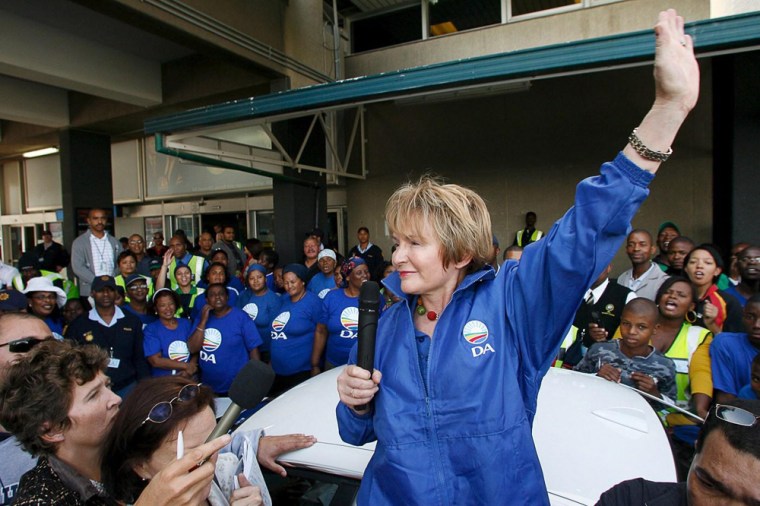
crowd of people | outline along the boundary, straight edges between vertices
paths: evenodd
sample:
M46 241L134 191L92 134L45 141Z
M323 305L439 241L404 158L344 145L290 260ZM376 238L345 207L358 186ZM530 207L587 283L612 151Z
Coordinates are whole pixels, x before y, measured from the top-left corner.
M326 370L349 364L338 377L340 437L353 444L378 441L359 493L360 504L447 503L459 502L491 504L508 496L519 504L545 504L546 492L530 431L542 376L551 365L573 369L636 388L647 395L668 431L681 479L685 479L719 437L699 433L699 419L753 427L755 404L732 404L737 398L760 399L760 245L735 244L727 264L716 245L694 243L670 220L660 225L656 236L643 229L630 230L630 222L648 192L646 186L668 154L667 148L697 98L698 78L690 37L683 35L683 22L671 10L660 16L656 65L657 107L653 107L615 160L602 166L602 174L579 184L576 205L546 233L536 228L537 215L530 211L499 266L499 246L485 204L474 191L426 177L397 189L386 206L386 220L393 239L392 262L387 262L365 226L357 229L357 243L346 255L325 246L319 228L304 235L302 262L279 266L279 254L256 239L238 242L231 224L201 233L194 248L183 231L175 231L165 247L162 233L154 234L151 248L139 233L118 240L107 232L107 212L90 209L87 230L74 241L70 256L45 233L41 244L22 256L17 273L3 268L0 296L0 422L3 427L0 504L84 504L272 504L257 462L284 475L276 455L315 443L312 436L261 437L260 431L204 442L214 426L214 398L226 396L236 375L250 359L268 362L276 373L272 397ZM384 281L374 373L355 366L360 287L366 280ZM612 279L610 262L622 241L632 267ZM612 491L602 499L643 493L639 482ZM471 386L485 382L496 392L487 403ZM235 469L236 484L226 475L210 480L221 469ZM64 267L72 269L76 284L59 275ZM419 463L435 463L436 472L420 472ZM223 446L255 453L248 458ZM498 476L480 472L500 468Z
M279 253L255 240L237 243L232 225L201 234L194 249L182 231L177 231L163 248L163 234L154 234L151 249L139 233L118 241L107 232L106 212L95 208L88 213L88 230L74 241L70 263L64 248L57 246L55 271L46 271L48 258L35 251L23 255L19 271L12 274L0 294L0 319L5 322L38 322L37 329L19 341L11 334L0 336L0 352L8 352L8 359L0 370L1 377L24 352L44 349L51 368L60 354L73 363L88 362L74 371L61 372L76 384L93 385L102 399L101 426L109 426L121 402L130 407L133 397L150 398L145 388L160 389L162 385L199 385L201 404L186 417L209 419L203 408L211 406L209 399L226 396L234 377L250 359L269 362L277 374L270 396L274 396L322 371L347 363L350 347L356 342L358 319L358 294L361 283L370 278L369 265L383 276L392 272L379 247L369 242L369 231L362 226L352 256L347 258L324 246L318 229L305 234L302 263L279 266ZM59 449L31 442L16 434L15 419L7 418L3 435L18 455L7 470L0 469L3 489L0 504L23 503L33 497L45 501L63 500L69 492L49 492L38 480L45 482L56 476L88 499L105 491L67 481L71 469L97 483L115 484L91 464L84 469L56 453ZM0 395L0 412L12 414L23 399L9 389ZM311 444L314 439L295 434L277 448ZM113 497L136 499L146 485L113 492ZM157 449L176 424L162 425L154 441ZM25 471L30 471L29 485L45 492L30 495L19 479ZM58 273L69 266L77 280L72 289ZM73 383L59 385L59 392L43 392L74 401L62 391ZM91 434L91 442L104 443L107 432ZM267 492L245 495L249 499L268 501ZM28 452L43 457L37 467ZM34 399L42 393L29 392L25 399ZM272 457L268 466L282 471ZM27 419L24 424L32 427L39 419ZM174 410L176 399L167 399Z

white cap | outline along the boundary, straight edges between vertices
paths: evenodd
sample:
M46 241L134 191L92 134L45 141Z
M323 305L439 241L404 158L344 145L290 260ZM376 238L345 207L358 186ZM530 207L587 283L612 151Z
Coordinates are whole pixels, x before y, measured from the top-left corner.
M328 257L336 261L338 260L334 251L330 249L323 249L318 255L317 260L320 260L325 257Z

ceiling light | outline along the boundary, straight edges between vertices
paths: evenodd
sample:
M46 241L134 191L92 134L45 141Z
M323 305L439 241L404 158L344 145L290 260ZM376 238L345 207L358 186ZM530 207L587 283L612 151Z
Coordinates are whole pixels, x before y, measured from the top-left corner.
M25 158L32 158L44 156L59 153L59 149L56 147L50 147L46 148L40 149L23 153L22 156Z

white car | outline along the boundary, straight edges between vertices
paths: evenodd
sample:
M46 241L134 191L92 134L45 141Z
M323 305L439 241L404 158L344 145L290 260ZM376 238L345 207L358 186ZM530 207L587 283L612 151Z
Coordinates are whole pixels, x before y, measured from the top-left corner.
M593 375L558 369L550 369L541 386L533 431L534 438L552 505L594 504L605 490L626 479L641 477L656 481L676 481L675 466L666 434L652 407L636 392ZM268 435L302 433L314 435L319 441L312 447L282 455L280 461L294 466L289 475L304 476L318 483L315 504L353 504L361 478L374 450L375 442L358 447L343 442L339 437L335 412L338 400L336 381L342 367L319 375L281 395L245 421L243 428L265 428Z

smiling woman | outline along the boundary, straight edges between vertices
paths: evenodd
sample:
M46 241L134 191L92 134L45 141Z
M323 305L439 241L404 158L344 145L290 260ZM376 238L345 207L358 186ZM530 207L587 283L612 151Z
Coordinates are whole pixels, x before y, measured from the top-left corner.
M401 299L378 320L374 373L350 364L337 379L340 401L337 411L341 439L357 446L376 440L376 450L363 477L357 504L548 504L546 488L531 434L539 386L577 309L567 300L579 300L612 258L630 228L630 221L648 193L646 187L671 151L669 147L689 111L695 106L699 89L699 73L690 36L684 34L683 19L671 10L661 13L656 27L655 104L629 138L629 142L613 162L602 165L601 174L577 185L575 204L543 239L526 247L520 263L507 262L497 274L484 263L492 248L492 234L487 206L475 191L425 178L397 189L386 205L386 220L396 245L392 261L398 272L387 277L383 284ZM356 362L356 346L348 362Z

